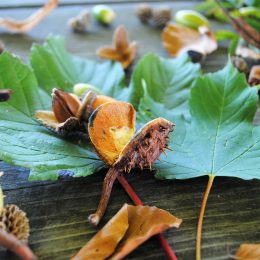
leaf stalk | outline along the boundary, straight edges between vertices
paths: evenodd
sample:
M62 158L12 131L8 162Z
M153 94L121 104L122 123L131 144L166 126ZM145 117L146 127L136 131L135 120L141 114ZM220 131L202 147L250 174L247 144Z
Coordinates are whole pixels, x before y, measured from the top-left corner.
M214 180L215 175L209 175L209 178L206 189L204 194L199 217L197 229L196 244L196 260L200 260L201 258L201 244L202 232L203 220L206 206L209 194Z

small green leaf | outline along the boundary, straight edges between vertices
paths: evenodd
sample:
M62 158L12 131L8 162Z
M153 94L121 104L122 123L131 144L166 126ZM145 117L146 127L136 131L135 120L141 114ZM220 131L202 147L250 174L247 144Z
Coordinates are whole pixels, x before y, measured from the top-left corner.
M37 81L31 69L22 63L20 59L6 52L0 56L0 89L10 88L14 91L9 101L0 103L0 158L8 163L31 168L31 179L36 180L57 179L60 173L66 171L75 176L85 176L94 173L104 165L91 150L90 146L82 147L71 142L61 139L41 125L34 119L34 114L37 109L48 109L51 102L50 97L41 90L39 90Z
M174 59L165 59L153 54L148 54L141 59L133 73L130 86L130 101L136 106L138 105L139 101L144 95L144 91L142 85L142 80L146 81L147 88L147 92L149 95L155 102L163 104L168 109L184 112L188 107L187 101L189 94L189 89L191 84L200 73L200 65L192 63L186 54Z
M55 87L68 91L72 91L73 86L78 83L86 83L94 86L98 88L106 95L116 97L124 86L124 82L125 78L124 71L120 63L108 61L102 63L73 56L66 51L64 45L64 39L59 36L50 36L44 45L33 45L30 57L30 62L39 83L41 87L45 89L47 93L51 93L52 88Z
M168 154L169 158L163 157L163 162L157 164L159 171L157 175L158 178L174 179L184 179L207 175L237 177L245 179L251 179L255 178L260 179L260 127L253 126L253 120L258 104L258 97L256 88L249 87L247 83L244 75L239 73L229 62L223 70L214 73L199 77L196 81L191 91L190 102L190 106L191 122L185 121L183 117L173 117L172 119L176 124L176 130L171 136L171 142L170 147L175 151Z

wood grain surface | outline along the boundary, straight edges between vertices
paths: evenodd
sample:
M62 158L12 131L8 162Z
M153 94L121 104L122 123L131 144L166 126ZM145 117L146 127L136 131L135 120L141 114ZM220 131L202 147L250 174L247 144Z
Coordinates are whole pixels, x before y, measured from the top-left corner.
M95 212L100 196L105 171L86 178L62 178L54 182L27 182L29 170L25 168L10 166L0 161L0 171L4 171L4 175L0 178L0 182L6 195L6 203L13 203L18 205L27 212L31 226L30 245L40 259L67 259L78 251L98 229L87 223L88 214ZM240 179L217 177L209 198L204 221L204 228L202 246L202 259L230 259L241 243L260 242L260 181L244 181ZM0 28L0 39L4 41L7 49L19 55L26 61L31 46L33 42L41 43L50 33L63 35L66 40L68 51L83 57L96 58L95 51L99 46L110 44L114 27L123 23L129 31L130 38L139 42L139 57L148 52L154 52L163 56L168 57L160 42L160 31L146 26L139 23L135 16L136 3L112 4L112 6L118 14L117 21L108 29L94 23L89 33L83 34L73 34L66 24L68 19L79 13L86 5L61 6L57 9L45 20L28 34L12 34ZM178 231L174 229L165 232L165 236L175 251L179 259L190 260L195 259L195 240L197 220L203 194L207 181L207 177L183 181L160 181L155 179L150 172L136 172L126 177L146 204L160 207L183 219L183 223ZM157 240L152 238L128 256L127 259L165 259L165 256ZM104 225L119 209L125 203L131 202L120 185L116 183L113 190L111 199L105 216L100 226ZM227 59L225 44L213 54L209 56L203 65L203 71L215 71L223 67ZM36 9L30 8L2 8L0 3L0 16L20 19L25 17ZM174 11L195 7L193 2L166 2L162 5L170 5ZM14 255L0 248L0 259L15 259ZM256 124L260 122L260 116L256 115ZM214 24L215 28L222 28L223 25ZM153 3L152 6L159 6L163 3Z

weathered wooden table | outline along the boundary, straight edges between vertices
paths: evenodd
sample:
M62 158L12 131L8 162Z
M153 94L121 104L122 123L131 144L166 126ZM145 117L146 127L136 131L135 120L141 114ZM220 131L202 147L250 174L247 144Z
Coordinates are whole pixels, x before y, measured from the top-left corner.
M28 182L27 178L29 170L24 168L16 167L0 162L0 170L6 173L0 179L1 184L4 190L7 203L15 203L28 213L31 227L30 245L40 259L67 259L73 254L77 252L98 229L90 225L87 221L87 216L95 211L100 197L104 172L85 178L64 178L54 182ZM9 33L1 29L0 37L5 43L7 49L27 60L29 51L33 42L42 43L50 33L64 35L66 39L67 47L69 51L83 57L95 58L95 51L98 46L111 43L113 29L120 24L124 24L129 31L131 39L137 40L140 46L139 51L140 56L147 52L154 52L163 56L167 56L160 41L160 31L146 26L139 23L134 14L137 0L124 2L113 1L112 6L118 14L118 18L111 28L105 28L94 23L89 33L83 34L73 34L66 25L68 19L77 14L84 8L90 8L95 1L80 1L64 0L54 12L38 26L29 33L22 35ZM230 259L229 255L234 253L240 244L246 242L260 242L260 181L245 181L233 178L222 178L218 177L215 181L208 203L204 223L204 229L202 245L202 253L203 259ZM207 177L183 181L158 181L149 173L137 172L126 177L146 204L154 205L165 209L184 220L179 230L172 230L165 232L165 236L175 251L179 259L195 259L195 238L198 215L204 190L207 182ZM27 1L3 0L0 4L0 16L8 16L19 19L25 17L37 8L41 1ZM164 259L165 256L157 240L153 238L129 255L126 259ZM125 202L132 203L120 185L116 183L114 187L109 206L101 225L105 224L118 210ZM220 68L225 64L227 57L225 48L221 48L208 58L203 66L204 71L214 71ZM153 1L152 5L170 5L174 11L185 8L191 8L195 7L195 2L169 2L157 3ZM0 249L0 259L16 259L11 253Z

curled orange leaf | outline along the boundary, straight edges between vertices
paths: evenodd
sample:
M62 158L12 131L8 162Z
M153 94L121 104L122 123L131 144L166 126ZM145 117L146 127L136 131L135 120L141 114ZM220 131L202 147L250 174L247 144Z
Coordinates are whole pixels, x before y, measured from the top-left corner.
M122 259L127 255L152 236L172 227L178 228L181 223L181 220L175 217L166 211L155 207L143 206L133 206L125 204L115 216L72 258L72 259L77 260L96 259L94 260L109 259Z
M207 27L199 27L199 31L186 27L171 23L163 29L162 38L163 44L166 50L173 56L177 56L184 52L191 51L197 52L203 54L201 55L206 55L212 52L217 49L217 43L213 34Z
M120 62L125 69L133 62L136 56L137 50L137 42L134 42L136 41L130 43L128 39L128 35L126 30L124 26L120 26L115 30L113 38L114 47L103 47L98 49L97 51L97 55L102 58Z
M236 254L236 255L235 259L244 260L259 260L260 258L260 244L241 244L239 248Z

